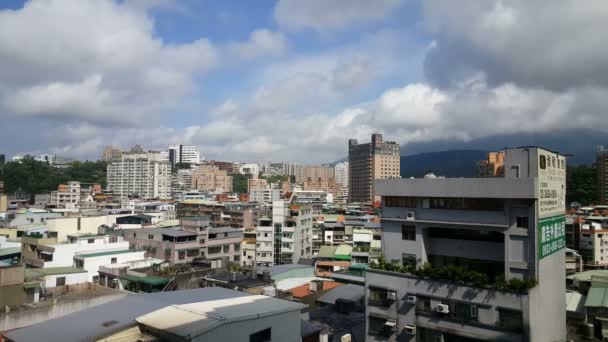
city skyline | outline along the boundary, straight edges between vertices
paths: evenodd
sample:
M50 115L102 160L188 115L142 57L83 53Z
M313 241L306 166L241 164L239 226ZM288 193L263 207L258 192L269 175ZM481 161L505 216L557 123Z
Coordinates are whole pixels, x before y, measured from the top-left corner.
M443 2L390 0L349 2L349 11L343 11L340 2L307 2L307 7L289 0L242 3L201 4L193 1L41 1L4 1L0 10L0 119L0 143L8 155L26 152L46 152L81 159L97 158L105 145L131 146L137 143L155 149L174 144L198 145L210 159L255 160L259 159L329 162L345 157L349 137L362 140L377 130L401 145L429 141L464 141L500 134L555 132L563 127L606 130L604 116L607 64L601 57L601 35L591 36L587 32L601 32L607 5L601 2L540 4L467 1L456 6ZM539 22L534 14L543 11L543 20ZM561 20L561 13L568 13L568 21ZM23 34L10 35L16 29Z

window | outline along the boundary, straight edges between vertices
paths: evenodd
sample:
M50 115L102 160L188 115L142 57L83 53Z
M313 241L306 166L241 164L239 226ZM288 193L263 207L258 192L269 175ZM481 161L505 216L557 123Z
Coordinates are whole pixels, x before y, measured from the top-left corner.
M384 318L370 315L368 319L369 323L369 334L371 335L388 337L392 334L392 330L386 324L388 319Z
M411 254L403 253L402 256L402 265L404 266L408 265L412 266L416 266L416 256L415 254Z
M97 275L95 276L93 276L92 281L93 279L93 283L99 283L99 276Z
M271 328L267 328L267 329L262 330L250 335L250 337L249 341L252 342L270 342L271 340Z
M404 224L403 226L402 224L402 240L408 240L415 241L416 239L416 227L413 225L408 225Z
M228 253L230 249L230 245L223 245L222 247L223 253Z
M520 228L528 229L529 225L528 224L528 217L526 216L517 216L516 219L516 225L519 229Z
M431 298L418 295L417 297L416 304L416 312L419 313L430 313L431 311L430 299Z
M89 239L87 240L88 244L92 244L96 241L93 239Z
M181 260L185 259L185 255L186 255L185 251L178 251L178 259Z
M521 311L499 308L498 311L498 326L511 330L521 330L523 325L523 320Z
M199 240L199 244L204 244L205 243L205 239L203 238Z
M213 233L214 234L209 234L209 239L215 239L217 238L217 234Z
M214 247L209 247L208 250L208 254L216 254L221 252L221 246L212 246Z
M65 286L66 282L66 277L57 277L56 280L56 286Z
M370 305L381 306L389 306L390 304L387 297L387 292L388 292L386 288L378 288L370 287L369 290L369 298L368 302Z
M384 200L384 206L388 207L411 208L416 208L417 204L417 198L415 197L405 197L391 196L387 196L383 198Z
M198 249L191 249L186 251L188 252L186 253L188 257L195 257L199 256L199 252L200 253Z

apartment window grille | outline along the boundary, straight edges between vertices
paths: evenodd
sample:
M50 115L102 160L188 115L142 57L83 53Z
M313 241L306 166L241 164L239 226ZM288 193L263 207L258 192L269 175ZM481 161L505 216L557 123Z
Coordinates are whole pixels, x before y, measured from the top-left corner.
M408 225L404 224L403 226L402 224L402 240L406 240L415 241L416 239L416 227L413 225Z

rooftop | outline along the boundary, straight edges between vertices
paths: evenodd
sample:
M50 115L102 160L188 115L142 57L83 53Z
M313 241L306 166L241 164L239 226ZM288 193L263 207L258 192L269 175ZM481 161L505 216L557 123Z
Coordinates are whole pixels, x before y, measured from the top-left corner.
M591 287L588 292L587 297L585 303L585 307L608 307L608 278L593 277Z
M237 232L241 232L243 231L239 228L235 228L227 226L223 227L212 227L208 228L208 231L211 233L218 233Z
M13 341L41 341L45 340L54 341L88 341L100 338L122 330L134 324L136 318L168 306L197 302L248 296L246 293L214 287L189 290L166 292L134 294L110 302L64 316L5 333L6 337Z
M324 295L317 299L318 302L334 305L337 299L342 299L349 300L355 302L362 300L365 296L365 287L363 286L351 284L344 284L343 286L339 286L324 294Z
M270 272L271 277L273 277L283 273L298 269L303 269L308 268L312 269L312 266L303 264L283 264L281 265L273 265L270 267L257 267L256 269L258 274L263 274L264 269L265 270L269 270Z
M197 233L192 232L180 229L164 228L139 228L135 229L129 229L124 231L127 231L136 233L153 234L161 234L175 237L190 236L198 236Z
M25 281L30 281L51 275L73 274L78 273L87 273L87 271L83 269L74 267L50 267L46 268L25 268Z
M113 250L101 252L83 254L79 254L75 255L75 257L86 258L98 257L102 256L113 255L131 253L140 252L144 252L139 250L133 249L128 249L126 250Z
M582 272L581 272L567 276L567 279L582 281L591 281L591 278L600 276L601 277L608 277L608 270L601 270L597 269L599 270L590 270Z
M137 318L138 323L156 330L161 330L185 339L192 339L218 327L222 325L242 320L260 318L293 311L299 311L306 307L302 304L260 295L249 295L240 297L205 301L195 303L169 306Z
M290 289L290 291L295 298L303 298L313 294L314 292L310 290L310 284L305 284L294 288ZM322 281L323 287L321 291L327 290L334 289L343 285L345 284L333 281Z

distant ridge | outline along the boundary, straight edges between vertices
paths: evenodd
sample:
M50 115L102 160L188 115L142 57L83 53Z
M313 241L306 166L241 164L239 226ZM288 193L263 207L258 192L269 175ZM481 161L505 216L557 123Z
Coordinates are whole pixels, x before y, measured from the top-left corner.
M487 151L479 150L449 150L445 151L423 153L405 156L401 156L401 175L403 178L416 177L421 177L430 171L438 176L455 177L474 177L476 174L476 162L487 157Z

